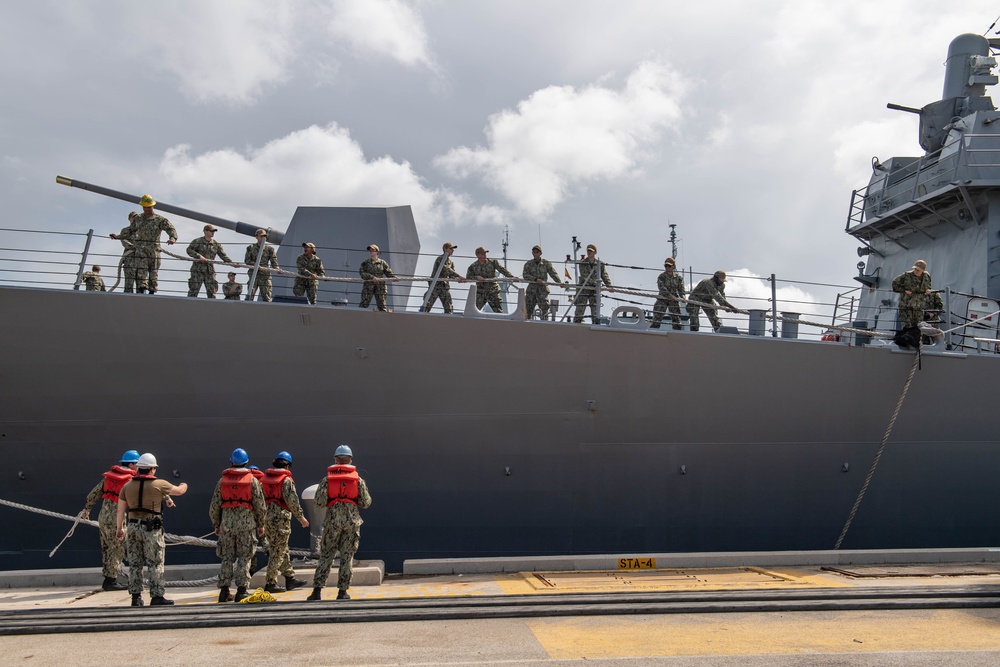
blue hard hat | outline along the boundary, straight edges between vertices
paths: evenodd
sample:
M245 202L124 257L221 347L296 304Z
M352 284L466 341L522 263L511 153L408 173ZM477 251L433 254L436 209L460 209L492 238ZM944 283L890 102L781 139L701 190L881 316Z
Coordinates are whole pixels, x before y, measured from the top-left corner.
M135 463L139 461L140 455L137 450L127 450L122 456L119 463Z
M286 451L281 451L276 455L275 459L278 460L278 459L286 461L290 464L292 463L292 457L290 453Z
M250 470L258 470L260 469L256 466L254 465L250 465L246 467Z
M241 448L236 448L232 453L230 460L231 464L234 465L241 466L247 464L249 460L249 456L245 450Z
M353 454L351 449L347 444L342 444L335 450L335 456L348 456L353 458Z

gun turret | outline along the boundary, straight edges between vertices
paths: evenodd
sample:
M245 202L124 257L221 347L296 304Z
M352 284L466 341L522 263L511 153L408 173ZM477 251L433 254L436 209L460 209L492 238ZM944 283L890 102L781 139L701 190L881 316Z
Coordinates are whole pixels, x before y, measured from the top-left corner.
M238 221L233 221L171 205L161 202L157 202L156 208L164 212L207 223L239 233L253 238L256 231L260 226ZM141 197L137 195L125 193L100 186L61 176L56 176L56 183L64 185L74 187L131 203L136 204L140 201ZM277 244L281 243L286 233L267 227L268 241Z

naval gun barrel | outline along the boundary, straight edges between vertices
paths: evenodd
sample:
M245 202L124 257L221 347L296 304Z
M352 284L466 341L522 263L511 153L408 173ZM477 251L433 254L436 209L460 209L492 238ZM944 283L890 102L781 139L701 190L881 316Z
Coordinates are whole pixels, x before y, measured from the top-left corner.
M229 220L168 204L157 202L156 209L231 230L253 238L259 226L243 222ZM56 183L85 190L138 205L141 197L137 195L125 193L100 186L57 175ZM268 227L266 230L268 234L268 241L277 244L281 243L285 233Z
M919 115L921 113L921 109L914 108L896 104L892 103L887 103L887 108L891 110L895 110L907 112Z

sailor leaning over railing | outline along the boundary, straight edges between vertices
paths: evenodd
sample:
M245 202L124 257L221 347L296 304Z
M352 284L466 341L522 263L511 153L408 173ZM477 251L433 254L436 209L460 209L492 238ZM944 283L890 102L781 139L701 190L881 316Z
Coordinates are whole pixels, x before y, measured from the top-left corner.
M153 208L156 203L149 194L142 196L139 203L143 208L143 214L129 214L130 224L121 234L111 234L109 238L132 241L134 245L134 259L136 270L136 286L139 293L155 293L158 288L158 272L160 265L160 247L159 242L162 232L166 232L169 237L166 244L171 245L177 241L178 236L175 228L166 218L155 213Z

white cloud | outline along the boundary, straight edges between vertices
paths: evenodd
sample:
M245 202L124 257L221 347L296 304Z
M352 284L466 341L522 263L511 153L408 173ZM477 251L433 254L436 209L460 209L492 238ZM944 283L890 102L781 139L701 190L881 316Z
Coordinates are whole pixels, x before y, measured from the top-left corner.
M168 192L181 194L187 207L258 224L270 224L283 228L298 206L384 206L411 205L420 233L432 233L439 225L467 222L502 223L504 212L494 206L475 207L466 197L446 190L428 188L407 162L396 162L391 157L366 158L361 147L344 128L332 123L326 127L312 126L271 141L259 148L217 150L195 155L189 145L179 145L167 150L157 170L158 174L148 180L163 183Z
M212 2L188 0L181 2L136 4L126 19L135 37L131 42L152 64L177 76L184 94L198 102L221 101L240 104L252 102L269 85L285 80L296 50L296 3L292 0L216 0Z
M505 110L490 117L486 132L489 146L473 148L462 146L436 158L435 164L459 179L478 175L492 188L501 193L528 215L545 217L568 196L573 186L600 180L616 180L634 174L654 151L655 145L665 130L677 129L682 113L680 105L685 89L684 81L664 63L645 61L635 68L620 91L596 84L580 89L567 86L551 86L537 91L518 105L516 110Z
M428 37L422 18L412 7L400 0L333 0L327 29L333 37L350 45L355 51L386 56L408 66L424 66L435 70Z

